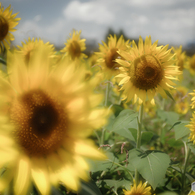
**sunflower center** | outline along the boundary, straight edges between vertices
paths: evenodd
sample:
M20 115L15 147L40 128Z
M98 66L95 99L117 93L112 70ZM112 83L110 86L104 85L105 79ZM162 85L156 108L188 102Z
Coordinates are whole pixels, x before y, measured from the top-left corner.
M73 40L70 45L69 48L69 52L73 60L74 60L74 59L79 57L81 53L81 48L78 42L74 40Z
M0 17L0 41L1 41L5 38L8 33L9 29L9 26L5 18L1 16Z
M159 84L162 79L164 75L164 71L162 68L160 63L154 56L150 55L142 55L142 56L134 60L133 64L130 67L130 79L134 86L140 89L146 90L154 88Z
M117 54L118 49L114 48L110 50L109 51L106 56L105 61L106 65L109 69L113 69L114 71L115 67L119 67L119 64L115 62L115 58L116 59L120 57L118 53Z
M13 103L11 111L11 118L16 127L16 131L14 133L19 144L29 155L37 156L42 155L46 155L50 153L55 151L60 145L63 141L63 138L66 132L67 124L68 126L68 121L67 116L61 104L53 98L46 93L39 89L33 90L22 95L17 99Z

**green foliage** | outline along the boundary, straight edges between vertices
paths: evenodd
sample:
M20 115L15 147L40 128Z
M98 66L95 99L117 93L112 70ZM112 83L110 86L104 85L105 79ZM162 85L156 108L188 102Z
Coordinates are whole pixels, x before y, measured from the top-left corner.
M143 151L136 149L134 149L129 151L129 162L137 169L144 179L148 181L151 186L152 186L154 190L160 182L161 183L163 179L164 178L168 167L170 163L170 159L168 155L159 151L149 151L141 152Z
M176 125L175 125L174 129L175 133L175 139L177 140L184 137L185 136L189 135L190 131L189 128L186 127L187 123L188 124L190 123L187 121L181 121L181 123Z

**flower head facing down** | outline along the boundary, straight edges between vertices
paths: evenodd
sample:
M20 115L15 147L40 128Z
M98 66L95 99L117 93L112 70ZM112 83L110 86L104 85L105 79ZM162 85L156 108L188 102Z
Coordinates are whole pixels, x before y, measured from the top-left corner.
M90 168L84 158L99 159L106 159L105 155L97 150L93 142L88 138L94 130L106 124L108 116L108 110L98 107L102 100L102 95L94 94L92 83L90 85L83 81L83 75L85 70L77 67L65 58L59 62L56 66L51 68L53 61L50 57L51 48L42 46L34 50L27 65L22 55L17 52L12 53L8 51L8 57L7 66L8 74L1 74L0 79L0 152L0 167L6 167L6 171L0 179L0 192L8 187L10 182L13 181L15 194L25 194L32 186L31 179L41 194L49 194L51 185L57 186L60 183L70 189L77 191L79 188L79 179L89 180L86 171Z
M108 38L108 44L102 41L103 45L99 44L99 48L100 52L95 52L95 53L98 57L97 63L102 67L103 71L105 74L106 78L110 79L112 77L110 76L116 75L117 71L120 66L115 60L122 57L120 55L118 52L120 50L125 50L125 52L128 48L128 42L130 41L125 42L123 36L121 35L117 42L117 40L116 35L112 36L111 34Z
M80 39L80 37L81 31L78 31L80 32L74 30L71 36L71 33L70 35L71 37L69 38L65 44L65 47L60 51L63 53L65 53L65 56L69 56L73 61L76 60L82 60L84 58L88 58L86 57L88 56L83 53L82 52L86 49L85 42L87 40L83 39Z
M146 181L143 185L141 181L137 187L134 180L134 185L132 185L130 190L126 191L128 190L123 190L124 194L125 195L151 195L151 188L149 185L147 188L147 183Z
M151 41L151 37L146 37L144 44L141 37L139 39L138 48L134 41L132 43L132 48L128 51L121 51L117 52L125 59L117 59L116 61L121 65L120 69L120 73L115 77L120 78L119 86L120 84L121 89L125 95L125 100L129 101L134 98L134 104L138 100L139 103L145 103L146 99L150 101L154 105L154 97L156 93L160 93L165 99L167 96L165 91L169 91L172 86L176 84L170 80L178 80L177 77L180 73L177 66L174 65L175 62L173 53L172 55L170 50L167 51L168 46L157 46L157 41L152 44Z
M14 27L17 25L20 18L15 18L18 13L12 15L12 10L10 10L11 6L10 4L4 11L4 7L1 6L1 1L0 4L0 53L3 46L7 49L11 48L10 47L10 41L13 41L14 39L14 37L11 32L13 32L15 31Z

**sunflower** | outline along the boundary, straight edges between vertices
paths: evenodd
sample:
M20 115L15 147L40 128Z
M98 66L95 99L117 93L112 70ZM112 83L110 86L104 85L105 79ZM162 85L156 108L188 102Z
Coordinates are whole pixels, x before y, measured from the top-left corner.
M102 95L98 94L94 94L92 86L88 86L86 82L82 82L83 78L84 70L79 68L73 63L71 64L66 58L60 61L54 68L50 69L52 61L50 57L51 48L42 46L36 49L32 54L27 65L22 55L17 52L8 52L7 66L8 72L6 75L1 74L0 81L0 167L5 167L4 173L0 180L0 191L4 191L12 181L15 194L27 194L32 188L32 182L41 194L50 194L50 185L57 186L61 184L74 191L79 190L79 179L88 180L88 176L86 172L89 168L86 158L97 159L106 159L105 155L101 152L97 150L95 145L88 137L92 134L94 129L98 129L107 123L108 111L104 108L98 107L102 100Z
M141 181L137 187L134 180L134 186L133 184L130 190L130 191L123 190L124 194L125 195L151 195L151 188L150 186L146 187L147 186L147 182L146 181L143 185Z
M10 10L11 6L10 4L4 11L4 7L1 6L1 1L0 4L0 53L4 45L6 49L9 49L10 47L10 41L12 41L14 40L14 36L9 32L14 32L16 29L13 28L18 24L18 21L22 18L15 18L18 13L16 13L12 15L12 10Z
M86 49L85 43L86 39L80 39L80 37L81 31L78 31L80 32L74 30L72 34L72 36L70 32L70 37L67 41L67 43L65 43L65 47L61 50L59 51L66 54L65 55L65 56L69 56L73 61L76 60L82 60L83 58L87 58L87 55L83 54L85 53L81 53Z
M151 37L146 37L144 45L143 40L140 36L138 46L138 48L134 41L132 43L132 48L128 51L121 51L117 52L125 59L119 59L115 60L123 67L120 67L120 74L116 76L122 80L119 83L120 87L122 84L121 90L124 90L125 98L128 102L129 101L134 98L134 104L138 100L139 104L144 103L147 98L154 105L154 97L156 92L158 92L165 98L167 97L166 92L167 94L170 88L174 88L171 86L176 84L170 80L178 80L177 76L181 73L180 72L177 66L173 65L175 62L174 58L174 54L171 54L171 48L167 52L168 45L164 46L157 46L157 40L153 45L151 42Z
M187 62L186 67L190 72L192 75L195 75L195 54L192 56L187 58Z
M24 57L27 63L29 61L31 54L32 56L33 51L37 49L39 47L44 45L46 47L51 48L50 52L51 50L50 56L53 57L54 57L55 52L54 51L54 45L53 45L48 42L44 43L43 40L39 39L32 38L32 41L31 39L29 36L28 41L26 39L25 42L21 42L22 44L22 46L17 46L19 50L19 51Z
M195 113L192 113L192 116L190 124L186 125L186 127L188 127L191 132L189 137L190 141L194 142L192 143L195 144Z
M190 105L193 110L195 107L195 91L194 89L192 93L188 93L193 96L191 100L192 101L191 105Z
M175 102L174 108L177 113L182 114L186 114L188 112L189 108L189 103L187 98L188 94L188 89L182 86L180 86L173 92L172 96L174 99L176 103Z
M182 47L181 44L179 48L176 48L172 47L173 52L176 54L177 62L178 63L176 63L179 68L179 69L181 72L184 68L184 64L186 59L186 55L185 52L182 52Z
M123 36L121 35L117 42L117 40L116 35L112 36L111 34L108 38L108 44L102 41L103 45L99 44L99 48L100 52L96 52L94 53L98 56L98 60L97 61L102 68L103 73L105 73L105 77L108 79L110 79L114 74L114 77L117 73L120 66L120 64L115 61L116 59L121 58L121 55L117 52L120 50L124 51L128 50L128 44L129 40L125 42Z

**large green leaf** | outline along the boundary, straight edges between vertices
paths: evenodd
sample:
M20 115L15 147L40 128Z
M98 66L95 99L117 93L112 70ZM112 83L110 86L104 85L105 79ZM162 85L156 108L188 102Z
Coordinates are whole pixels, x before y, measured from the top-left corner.
M90 171L94 172L101 171L107 171L116 167L116 164L115 166L114 162L117 163L119 162L118 158L117 158L113 155L114 154L110 152L106 152L106 154L108 158L107 160L102 161L98 161L88 160L88 161L90 165Z
M174 112L170 112L162 110L158 110L157 113L157 114L161 119L167 123L167 124L172 125L177 122L180 116L180 115Z
M190 132L189 128L186 127L187 123L188 124L190 123L187 121L180 121L182 122L174 127L175 135L175 139L177 140L189 134Z
M157 195L179 195L177 193L173 192L165 191L167 192L164 192Z
M129 151L129 163L130 163L135 167L145 180L149 182L149 183L153 188L154 189L156 188L158 184L160 184L163 180L165 176L166 172L170 162L170 159L168 155L160 151L147 151L143 152L140 150L134 149Z
M137 128L137 121L138 113L133 111L134 110L127 109L122 111L121 111L119 115L116 117L112 127L112 131L118 134L131 140L135 141L135 140L129 128Z

